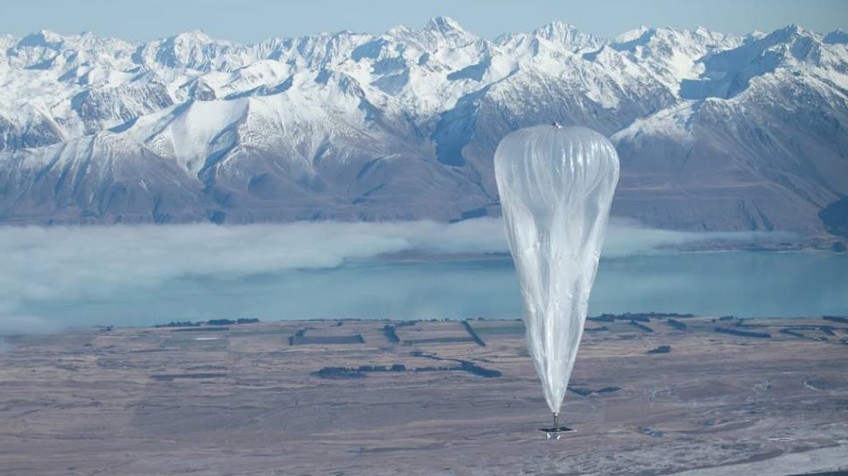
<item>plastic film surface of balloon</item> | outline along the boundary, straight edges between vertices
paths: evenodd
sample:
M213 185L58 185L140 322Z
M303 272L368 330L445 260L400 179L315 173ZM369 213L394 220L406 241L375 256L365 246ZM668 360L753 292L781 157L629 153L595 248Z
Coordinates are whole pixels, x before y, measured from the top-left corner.
M619 161L614 146L602 135L588 128L545 125L521 129L510 134L501 141L495 153L495 173L510 248L521 287L528 349L542 383L546 400L552 412L559 412L576 357L588 309L589 296L595 278L613 196L619 177Z

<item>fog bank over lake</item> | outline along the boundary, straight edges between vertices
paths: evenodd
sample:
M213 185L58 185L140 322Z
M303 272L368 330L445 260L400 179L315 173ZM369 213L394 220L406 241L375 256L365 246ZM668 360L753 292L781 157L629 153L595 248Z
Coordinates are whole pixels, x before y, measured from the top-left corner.
M426 222L394 223L341 223L327 222L239 226L194 225L82 227L0 227L0 334L46 331L85 325L147 325L175 320L252 317L264 320L319 318L516 318L521 316L519 290L499 219L488 218L449 224ZM779 234L723 233L687 233L644 229L631 224L612 223L590 306L590 314L609 312L671 311L744 316L794 316L848 313L848 255L821 253L713 252L683 253L668 248L715 240L745 242L784 238Z

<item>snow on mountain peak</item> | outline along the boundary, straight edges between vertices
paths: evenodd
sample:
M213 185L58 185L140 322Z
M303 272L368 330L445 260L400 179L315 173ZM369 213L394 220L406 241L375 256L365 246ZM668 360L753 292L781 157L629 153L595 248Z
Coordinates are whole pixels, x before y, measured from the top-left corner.
M199 29L195 29L179 33L171 37L176 41L180 41L202 43L209 43L216 42L222 40L216 40L212 38L204 31Z
M3 167L24 163L47 168L59 148L68 164L99 161L85 144L110 142L114 146L97 148L113 162L126 159L139 167L156 167L164 183L178 183L207 210L242 210L244 222L282 216L307 220L322 203L342 203L344 217L371 217L358 206L374 201L378 216L454 218L492 201L494 194L487 155L505 132L524 125L546 121L585 124L633 144L666 131L667 140L697 140L692 130L704 116L699 104L734 104L785 87L795 95L814 87L836 107L844 106L848 67L847 34L839 30L824 37L793 26L762 36L742 39L700 28L693 31L642 27L608 42L562 22L552 22L530 33L519 33L491 42L470 33L449 17L435 17L419 28L396 27L379 36L346 32L291 38L272 38L250 46L216 39L196 30L141 44L91 35L62 36L46 30L20 39L0 36L0 185L12 183ZM395 198L435 191L451 203L433 216L427 203L409 203L420 212L403 211ZM311 213L269 211L266 197L292 198ZM12 210L16 206L0 199L0 210ZM246 211L255 203L267 216ZM51 171L60 182L63 171Z
M435 53L437 49L461 47L465 45L483 40L464 29L459 23L448 17L441 16L429 19L422 28L411 28L400 26L391 29L381 37L400 43L404 46L411 46L419 49L423 52L431 52Z
M424 28L428 30L435 31L445 34L468 34L466 30L457 22L451 18L446 16L438 16L428 20L425 25Z
M617 36L612 42L620 44L631 42L638 39L642 37L652 29L647 26L643 25L637 28L627 31Z
M806 31L797 25L795 24L790 24L767 35L762 41L771 45L775 45L781 43L786 43L791 42L802 36L811 36L811 33Z
M566 46L575 51L590 48L597 48L604 44L604 40L593 35L580 32L577 28L572 25L559 21L554 21L535 30L532 35Z
M18 47L57 47L64 42L64 38L61 34L48 30L41 30L41 31L29 34L20 39L17 44Z
M244 53L248 51L246 47L227 41L213 39L203 32L198 30L194 30L145 44L137 53L139 62L151 69L155 63L168 68L206 71L236 68L242 66L248 61L253 60L250 56L244 58Z

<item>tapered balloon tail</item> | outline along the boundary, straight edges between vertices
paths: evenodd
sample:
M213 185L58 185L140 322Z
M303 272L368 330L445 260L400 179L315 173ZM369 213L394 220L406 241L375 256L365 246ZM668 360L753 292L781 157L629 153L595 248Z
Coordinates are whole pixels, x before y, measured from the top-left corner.
M494 170L510 251L513 257L522 297L528 350L541 381L546 403L552 412L559 412L576 358L586 318L591 290L597 270L610 209L619 174L619 162L614 145L600 133L581 127L562 127L551 124L520 129L501 139L494 156Z
M547 439L559 440L563 434L575 431L574 429L560 425L558 415L558 413L552 413L553 417L553 426L550 428L540 428L540 430L545 432Z

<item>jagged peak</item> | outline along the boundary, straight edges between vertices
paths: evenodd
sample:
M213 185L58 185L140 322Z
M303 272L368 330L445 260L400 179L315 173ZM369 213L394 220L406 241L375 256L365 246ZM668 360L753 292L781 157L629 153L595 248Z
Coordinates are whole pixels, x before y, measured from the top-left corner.
M792 23L781 29L777 30L778 31L782 31L793 34L802 34L806 31L805 30L797 24L793 23Z
M635 29L629 30L617 36L613 41L613 43L625 43L632 42L641 38L645 35L655 29L642 25Z
M555 20L538 28L533 33L540 36L557 36L566 33L578 32L577 28L573 25L559 20Z
M791 24L762 36L749 35L748 41L756 45L760 48L769 48L776 45L783 44L789 44L793 43L800 38L811 38L819 40L819 36L813 32L806 30L795 24Z
M459 23L448 17L440 16L429 19L421 28L411 28L401 25L393 27L380 37L391 42L406 43L425 49L435 48L444 42L453 47L469 44L477 40L483 41L473 34L464 29Z
M390 28L386 33L386 35L391 36L401 36L407 34L412 31L410 28L403 24L399 24Z
M58 45L65 41L65 37L57 32L45 29L37 32L31 33L21 38L18 43L18 46L40 46L44 47Z
M645 46L652 42L653 38L658 35L658 30L654 28L642 27L626 32L615 39L611 45L613 49L620 51L625 51L632 50L639 46Z
M424 27L425 30L437 31L444 34L457 33L466 34L467 32L460 24L451 18L446 16L438 16L428 20Z
M848 32L838 29L827 34L824 38L824 43L829 44L848 44Z
M815 34L802 28L796 24L791 24L781 28L777 29L763 37L764 41L775 44L778 43L790 42L800 37L810 37L815 36Z
M567 44L576 44L579 46L587 44L591 44L602 43L601 39L593 35L581 32L573 25L560 21L554 21L536 29L532 34L536 36L551 41Z

